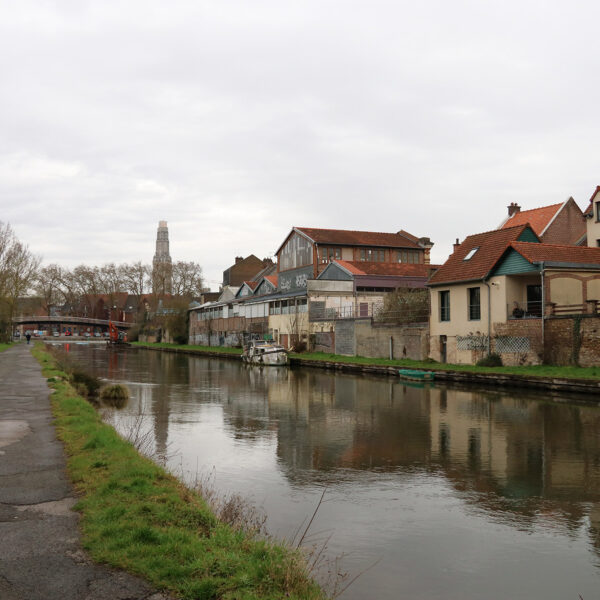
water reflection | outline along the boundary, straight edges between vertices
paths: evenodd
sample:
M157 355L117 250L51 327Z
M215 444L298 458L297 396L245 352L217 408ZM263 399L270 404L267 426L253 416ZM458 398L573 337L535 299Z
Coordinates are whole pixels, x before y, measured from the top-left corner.
M345 597L395 598L401 593L424 598L472 597L591 597L599 582L600 530L600 410L595 407L550 402L529 393L471 392L435 386L410 386L393 379L361 377L304 369L257 369L226 360L204 359L141 351L109 352L87 348L81 359L92 360L98 374L130 385L132 400L115 419L117 426L139 412L151 417L156 453L165 456L172 440L182 452L179 458L191 468L209 457L226 486L241 491L251 490L265 504L279 534L296 528L300 515L309 513L315 490L327 483L333 498L322 520L335 529L340 549L359 548L358 566L365 557L386 557L379 569L363 578ZM505 582L506 569L520 570L522 562L544 573L543 583L532 583L525 572L513 582ZM403 568L412 582L398 583ZM474 540L486 548L473 553ZM368 532L358 540L354 530Z

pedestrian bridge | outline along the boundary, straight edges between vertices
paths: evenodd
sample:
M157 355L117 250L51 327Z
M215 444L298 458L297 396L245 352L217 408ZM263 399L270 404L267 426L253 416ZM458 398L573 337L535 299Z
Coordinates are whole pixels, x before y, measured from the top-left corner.
M103 327L108 328L109 322L108 320L97 319L84 317L64 316L21 316L12 318L13 325L32 324L36 324L41 326L46 325L77 325ZM117 321L111 321L118 329L129 329L136 323L132 323ZM38 327L38 329L46 329L43 327Z

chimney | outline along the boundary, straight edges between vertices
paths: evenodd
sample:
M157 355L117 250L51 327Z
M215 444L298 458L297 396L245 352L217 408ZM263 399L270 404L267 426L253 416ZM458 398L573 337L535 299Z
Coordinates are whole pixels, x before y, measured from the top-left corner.
M418 245L424 248L424 258L423 260L424 264L430 264L430 253L432 246L433 248L433 244L430 239L431 238L426 237L421 237L418 241Z
M459 238L456 238L456 241L453 246L453 253L456 252L456 251L460 245Z
M516 203L515 202L511 202L511 204L507 207L508 209L508 214L509 218L520 211L521 207Z
M243 257L238 257L240 256L236 257L235 258L235 264L237 264L243 260Z

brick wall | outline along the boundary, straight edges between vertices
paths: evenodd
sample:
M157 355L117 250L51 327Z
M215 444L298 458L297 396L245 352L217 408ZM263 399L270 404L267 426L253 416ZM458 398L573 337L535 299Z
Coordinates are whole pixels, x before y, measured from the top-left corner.
M579 317L557 318L547 319L545 336L546 340L546 360L552 364L568 365L573 363L573 359L577 358L578 364L583 367L600 365L600 317L583 315ZM580 331L576 335L576 329Z
M494 323L494 329L495 335L510 338L528 338L530 349L528 352L507 352L499 353L505 365L541 364L543 358L542 339L542 326L541 319L515 319L502 323ZM496 339L492 338L492 352L498 352Z
M560 212L556 218L549 227L542 239L543 243L554 244L565 244L569 245L574 244L586 233L586 222L581 212L573 202L569 202Z

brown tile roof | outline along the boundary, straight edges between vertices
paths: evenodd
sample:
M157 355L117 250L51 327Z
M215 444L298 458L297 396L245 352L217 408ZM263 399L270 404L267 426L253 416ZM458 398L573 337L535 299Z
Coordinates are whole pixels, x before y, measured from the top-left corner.
M468 236L448 259L430 278L428 284L435 285L454 282L478 280L485 278L510 244L518 239L518 238L528 226L527 223L514 227L500 229ZM479 248L469 260L464 260L468 253L475 248Z
M361 276L370 275L397 277L419 277L428 278L432 270L437 268L437 265L423 264L392 263L376 262L350 261L336 260L335 262L353 274Z
M332 244L337 245L360 246L390 247L397 248L420 248L417 242L410 238L415 237L405 232L401 234L397 233L372 232L344 230L295 227L294 229L303 233L316 243L321 244Z
M600 267L600 248L593 247L560 245L541 244L522 242L513 242L509 245L530 262L541 262L587 264L596 264Z
M565 203L560 203L529 210L517 212L502 225L502 229L520 225L529 224L538 236L541 235L544 230L563 205Z
M247 285L252 290L253 290L257 287L258 283L258 281L244 281L243 283Z

